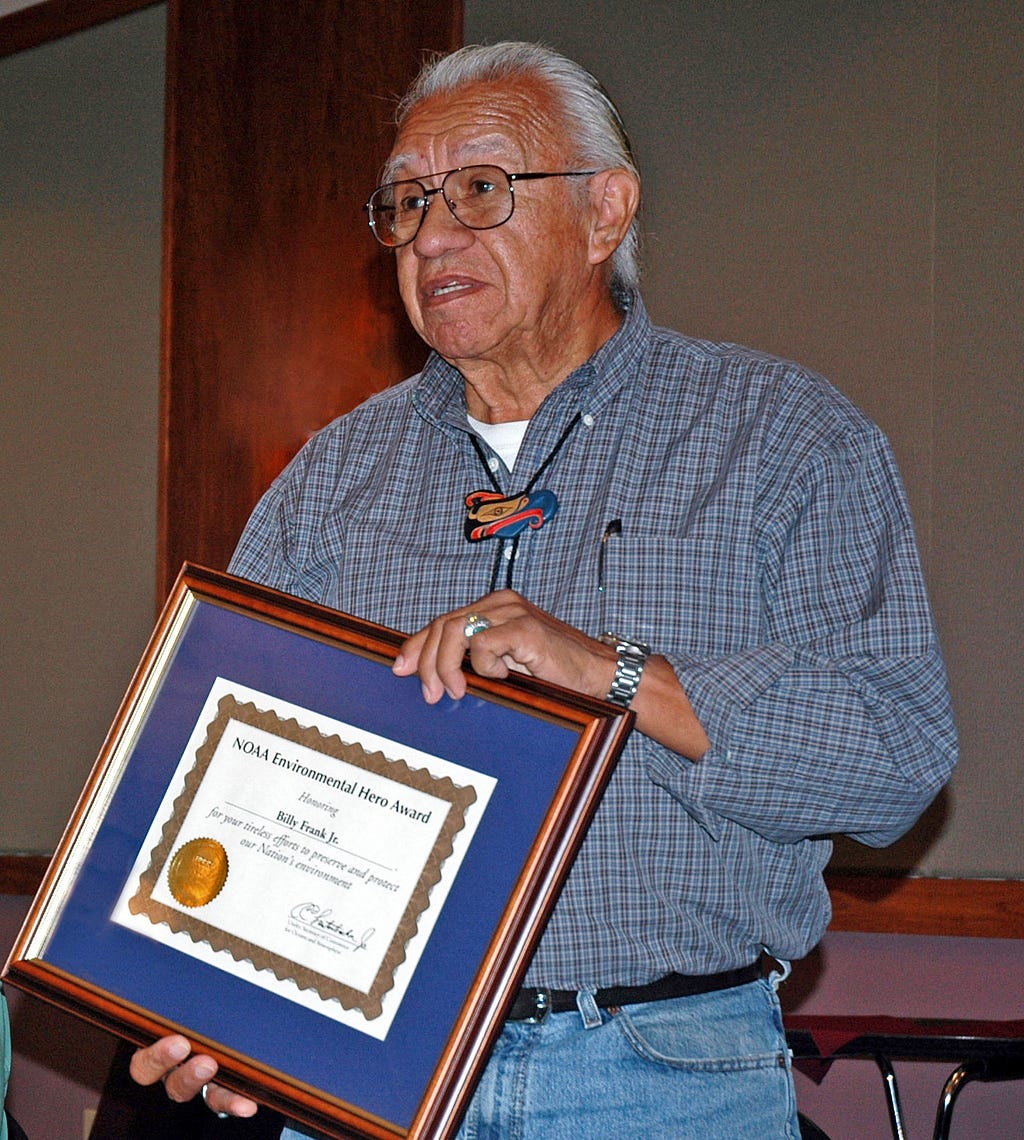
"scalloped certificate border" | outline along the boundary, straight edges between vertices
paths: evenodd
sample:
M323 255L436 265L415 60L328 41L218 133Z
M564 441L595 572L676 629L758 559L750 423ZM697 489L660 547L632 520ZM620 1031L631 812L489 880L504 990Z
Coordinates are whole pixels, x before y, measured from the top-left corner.
M421 918L431 905L431 893L441 880L443 868L453 852L455 841L466 825L466 813L479 798L473 785L458 786L448 775L436 776L424 767L414 767L400 757L390 758L381 750L370 751L361 744L301 723L294 716L285 718L271 708L261 708L251 699L242 701L230 690L219 697L216 714L206 726L206 733L161 830L160 837L141 873L137 861L134 891L126 898L129 913L191 940L198 947L205 943L214 954L227 953L238 963L250 963L257 972L270 970L280 983L293 983L299 991L312 990L322 1001L337 1001L344 1010L358 1010L369 1022L381 1016L384 997L394 987L396 971L406 959L407 947L420 930ZM446 816L430 849L368 991L363 991L218 927L187 907L175 908L153 897L157 884L165 880L180 842L186 819L231 722L238 722L407 788L423 792L448 805ZM233 687L251 697L253 692L242 686ZM255 903L259 900L243 899L238 904Z

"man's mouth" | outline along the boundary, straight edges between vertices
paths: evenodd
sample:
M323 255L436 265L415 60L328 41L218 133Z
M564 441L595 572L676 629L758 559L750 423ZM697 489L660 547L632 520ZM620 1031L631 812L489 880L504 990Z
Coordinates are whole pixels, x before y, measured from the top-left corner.
M429 289L429 297L441 297L449 295L472 288L471 282L450 282L444 284L438 285Z

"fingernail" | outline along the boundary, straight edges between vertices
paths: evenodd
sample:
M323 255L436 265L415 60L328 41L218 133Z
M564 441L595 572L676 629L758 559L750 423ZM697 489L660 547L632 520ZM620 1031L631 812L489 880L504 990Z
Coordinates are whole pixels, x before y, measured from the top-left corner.
M396 672L402 668L405 664L405 660L403 655L399 654L396 658L393 664L393 671Z
M167 1051L170 1059L176 1062L184 1061L190 1051L190 1047L187 1041L183 1039L176 1039L168 1044Z
M217 1071L216 1065L211 1059L198 1060L194 1067L194 1073L196 1078L201 1081L206 1082L213 1079Z

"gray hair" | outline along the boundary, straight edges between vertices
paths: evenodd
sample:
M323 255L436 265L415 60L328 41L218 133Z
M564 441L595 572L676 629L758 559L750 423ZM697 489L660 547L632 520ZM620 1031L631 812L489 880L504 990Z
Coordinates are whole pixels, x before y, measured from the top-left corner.
M545 84L554 94L563 117L566 134L577 150L570 159L578 168L591 167L601 168L624 167L639 178L639 172L621 116L605 89L584 67L541 44L509 41L490 45L471 45L428 60L397 107L396 122L399 129L417 104L432 96L451 93L472 84L530 78ZM638 218L634 219L626 236L612 256L612 294L621 305L627 293L638 285L640 276L640 235Z

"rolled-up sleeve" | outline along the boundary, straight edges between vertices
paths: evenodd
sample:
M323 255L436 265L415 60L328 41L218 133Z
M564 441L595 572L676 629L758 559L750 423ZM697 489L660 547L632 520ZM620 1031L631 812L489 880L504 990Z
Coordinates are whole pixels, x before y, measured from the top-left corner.
M911 826L947 779L956 761L956 738L944 666L926 596L904 492L887 441L870 426L807 456L796 455L774 472L771 484L781 490L763 496L756 546L763 636L759 644L717 657L667 653L713 745L695 765L652 743L647 761L651 777L677 797L712 836L724 818L777 842L796 842L809 836L842 833L875 847L894 841Z

